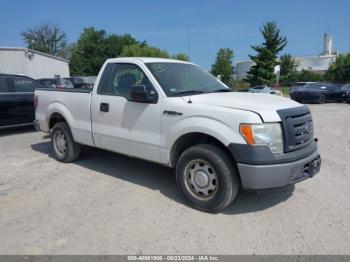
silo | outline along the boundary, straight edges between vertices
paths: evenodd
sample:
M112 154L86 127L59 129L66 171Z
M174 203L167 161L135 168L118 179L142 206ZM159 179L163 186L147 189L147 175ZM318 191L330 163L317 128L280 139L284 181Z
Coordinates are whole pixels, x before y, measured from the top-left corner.
M323 55L331 55L332 53L332 39L329 34L325 33L324 36L324 48Z

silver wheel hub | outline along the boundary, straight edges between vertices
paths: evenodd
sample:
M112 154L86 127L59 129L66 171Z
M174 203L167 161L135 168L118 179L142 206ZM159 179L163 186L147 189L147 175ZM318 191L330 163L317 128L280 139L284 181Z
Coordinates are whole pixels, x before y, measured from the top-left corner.
M202 200L207 200L211 198L216 193L218 184L217 176L214 170L211 165L206 162L202 160L193 160L186 166L185 171L185 184L189 192L196 198Z
M208 186L209 182L209 177L207 173L202 171L197 171L194 175L194 180L197 185L202 188L204 188Z
M56 133L54 135L54 145L57 153L61 155L64 155L66 153L67 149L67 143L66 138L63 132L61 131L56 131Z

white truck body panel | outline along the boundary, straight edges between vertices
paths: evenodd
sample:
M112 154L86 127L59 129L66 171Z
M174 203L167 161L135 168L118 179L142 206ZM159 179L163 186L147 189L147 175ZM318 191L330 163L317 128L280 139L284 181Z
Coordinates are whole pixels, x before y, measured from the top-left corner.
M160 123L161 117L161 103L151 104L135 103L127 100L123 97L117 96L113 96L99 95L92 98L91 110L92 114L92 130L95 146L117 152L122 152L127 155L134 156L156 162L159 162ZM99 111L99 107L101 103L108 103L110 106L110 111L107 113Z
M91 93L74 93L55 91L45 91L37 90L36 93L39 97L40 101L36 110L36 119L39 122L41 130L45 132L50 132L49 123L51 116L55 113L62 115L66 120L71 129L75 142L92 146L94 145L92 137L91 129L90 106Z

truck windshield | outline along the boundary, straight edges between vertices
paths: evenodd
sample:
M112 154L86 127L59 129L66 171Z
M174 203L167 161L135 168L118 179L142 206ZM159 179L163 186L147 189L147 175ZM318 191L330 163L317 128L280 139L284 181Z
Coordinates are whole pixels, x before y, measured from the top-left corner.
M226 86L209 73L203 70L199 67L195 65L191 64L181 63L172 63L165 62L161 63L148 63L146 64L149 69L155 77L163 89L167 96L183 96L207 93L216 92L230 92L231 90Z

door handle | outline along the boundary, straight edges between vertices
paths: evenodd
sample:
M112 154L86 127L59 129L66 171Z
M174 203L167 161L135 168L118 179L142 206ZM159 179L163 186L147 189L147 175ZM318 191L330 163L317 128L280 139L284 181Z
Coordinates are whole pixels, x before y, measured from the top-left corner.
M101 103L100 106L100 111L103 112L109 112L109 104L107 103Z

